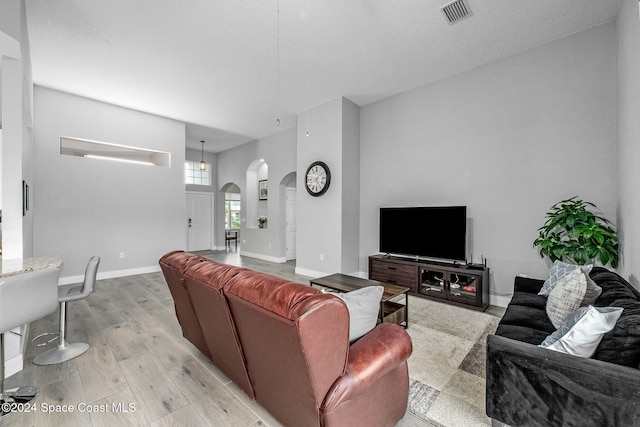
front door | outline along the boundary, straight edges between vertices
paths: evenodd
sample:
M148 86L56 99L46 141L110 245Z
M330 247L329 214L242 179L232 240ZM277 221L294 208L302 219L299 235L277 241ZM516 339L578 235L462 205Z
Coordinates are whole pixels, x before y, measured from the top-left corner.
M204 193L191 192L187 194L187 250L191 251L208 250L212 248L212 194Z

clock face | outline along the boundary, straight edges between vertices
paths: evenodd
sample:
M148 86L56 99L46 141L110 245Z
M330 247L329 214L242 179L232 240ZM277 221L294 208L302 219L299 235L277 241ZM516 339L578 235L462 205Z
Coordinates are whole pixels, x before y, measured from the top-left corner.
M306 173L306 188L309 194L316 197L324 194L327 190L330 184L331 177L329 168L324 162L316 161L309 166Z

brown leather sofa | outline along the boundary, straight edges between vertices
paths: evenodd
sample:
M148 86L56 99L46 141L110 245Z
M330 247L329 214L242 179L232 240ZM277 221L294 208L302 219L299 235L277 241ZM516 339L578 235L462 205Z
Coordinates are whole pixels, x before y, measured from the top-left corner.
M177 318L182 329L183 335L186 338L195 346L208 357L211 357L192 305L190 296L187 292L184 282L183 276L186 269L189 265L206 261L206 258L181 251L175 251L167 254L161 258L160 265L173 298Z
M349 345L349 315L345 303L340 299L317 289L246 269L218 263L193 254L176 251L161 257L160 264L174 299L177 316L185 337L204 352L236 384L286 426L393 426L404 417L407 405L409 384L407 362L412 350L411 340L405 330L394 324L380 324L353 344Z

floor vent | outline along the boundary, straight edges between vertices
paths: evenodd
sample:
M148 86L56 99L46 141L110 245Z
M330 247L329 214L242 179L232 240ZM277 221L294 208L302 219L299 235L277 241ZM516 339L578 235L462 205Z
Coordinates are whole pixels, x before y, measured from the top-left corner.
M471 10L466 0L455 0L445 5L440 8L449 23L449 24L453 24L467 17L472 15Z

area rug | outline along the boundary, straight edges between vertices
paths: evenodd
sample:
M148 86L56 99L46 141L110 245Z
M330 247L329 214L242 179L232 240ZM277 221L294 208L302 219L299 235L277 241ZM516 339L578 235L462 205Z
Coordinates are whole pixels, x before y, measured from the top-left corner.
M410 379L408 406L407 410L415 416L425 421L429 422L429 418L427 414L428 409L435 400L440 392L437 390L417 380Z
M494 333L499 321L498 317L485 313L423 299L412 298L409 303L411 307L409 333L413 342L413 353L409 360L409 372L410 380L408 412L423 421L428 425L450 427L489 425L490 421L484 412L484 403L486 338L487 334Z

